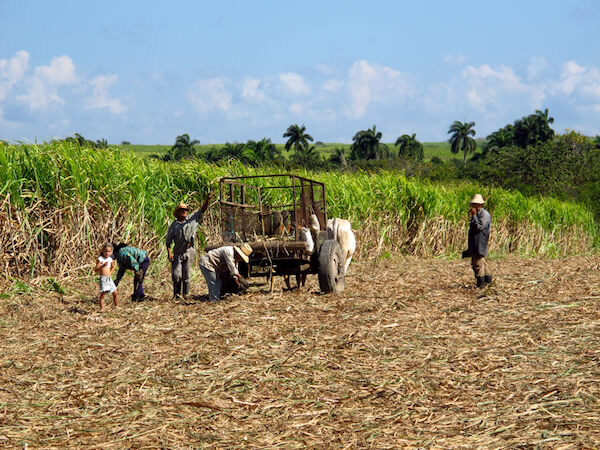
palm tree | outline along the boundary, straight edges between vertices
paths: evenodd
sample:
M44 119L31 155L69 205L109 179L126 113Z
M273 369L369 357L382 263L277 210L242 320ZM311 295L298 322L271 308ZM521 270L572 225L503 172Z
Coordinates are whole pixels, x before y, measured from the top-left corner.
M97 142L93 146L100 149L104 149L108 148L108 141L104 138L100 139L95 141Z
M219 151L219 159L236 159L242 162L246 162L253 163L255 159L255 155L252 149L246 147L246 145L242 143L231 143L227 142Z
M536 122L536 137L537 141L545 141L549 140L553 138L555 133L553 129L550 128L550 124L554 123L554 118L549 116L548 107L543 112L539 110L535 110Z
M300 126L294 124L289 126L283 136L289 138L285 144L285 149L289 151L293 145L295 152L298 152L307 149L309 144L308 143L313 141L313 137L306 133L306 128L304 125Z
M487 141L484 146L483 153L486 154L491 150L502 148L509 147L514 144L514 127L510 124L492 133L486 137Z
M470 136L475 136L476 133L473 127L475 126L475 122L467 122L463 123L455 120L449 129L448 134L452 133L449 141L451 145L451 152L456 154L461 150L464 154L464 158L463 163L466 164L466 157L468 153L473 153L475 150L477 145L475 140Z
M329 160L330 163L337 166L342 169L348 168L347 167L347 162L345 152L343 148L339 147L335 148L333 153L330 155Z
M315 146L312 146L296 152L290 157L290 161L293 166L300 167L313 170L318 169L322 167L324 162L320 154L316 151Z
M422 161L424 157L424 153L422 144L416 139L416 135L414 132L412 136L405 134L397 138L395 145L400 147L399 148L398 156L417 160Z
M190 158L195 156L196 152L196 145L200 144L200 140L190 140L190 137L187 133L177 136L175 143L169 151L170 159L176 161L180 160L184 158Z
M514 128L514 140L516 145L522 148L526 148L528 146L534 146L538 143L550 140L554 137L554 130L550 128L549 123L553 123L554 119L548 116L547 109L544 112L538 111L534 114L527 116L515 121Z
M246 148L252 150L255 156L255 160L259 163L266 162L270 162L277 161L281 160L281 152L271 140L270 138L264 138L258 141L249 140L246 144Z
M75 138L79 144L81 146L85 146L87 145L89 141L81 135L78 133L74 133Z
M377 131L375 125L370 129L358 131L353 138L353 143L351 146L351 159L378 159L389 156L389 150L386 144L379 143L382 137L382 133Z
M553 117L549 117L549 111L547 107L543 112L540 110L536 110L535 113L538 117L542 119L544 123L548 124L548 125L553 123L554 122L554 118Z

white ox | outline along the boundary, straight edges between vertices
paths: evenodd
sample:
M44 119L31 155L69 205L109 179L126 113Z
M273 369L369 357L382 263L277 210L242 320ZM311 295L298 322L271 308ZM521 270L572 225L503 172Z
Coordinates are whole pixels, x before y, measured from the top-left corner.
M356 239L351 224L347 219L335 218L327 220L327 226L326 230L327 234L327 239L335 239L339 244L342 251L342 255L345 260L345 264L344 273L346 273L350 264L351 260L356 248Z

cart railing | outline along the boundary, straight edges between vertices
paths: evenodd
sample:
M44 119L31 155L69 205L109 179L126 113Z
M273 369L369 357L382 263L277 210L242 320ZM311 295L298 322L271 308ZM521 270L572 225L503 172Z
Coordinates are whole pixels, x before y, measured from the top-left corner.
M219 181L219 196L221 220L221 232L223 241L227 243L238 242L249 242L268 239L298 240L297 227L309 226L311 214L316 215L321 229L325 228L327 217L325 184L320 182L291 174L274 174L232 177L222 177Z

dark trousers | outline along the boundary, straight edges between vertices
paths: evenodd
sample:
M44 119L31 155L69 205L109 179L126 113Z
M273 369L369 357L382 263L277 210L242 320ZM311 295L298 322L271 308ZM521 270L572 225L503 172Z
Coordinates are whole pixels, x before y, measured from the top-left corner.
M149 266L150 262L149 258L147 256L140 265L140 270L142 274L141 278L139 281L134 278L134 285L132 297L132 300L138 300L143 299L145 295L144 296L143 282L145 278L146 272Z

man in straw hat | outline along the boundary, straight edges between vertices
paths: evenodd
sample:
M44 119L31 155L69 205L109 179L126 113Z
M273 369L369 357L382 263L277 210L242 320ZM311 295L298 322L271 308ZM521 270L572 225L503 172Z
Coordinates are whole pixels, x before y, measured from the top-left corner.
M486 257L488 253L488 247L491 225L491 217L488 211L483 208L485 202L483 198L480 194L476 194L470 201L470 223L468 235L468 247L467 254L471 256L471 263L477 282L477 288L485 288L485 285L492 282L492 277Z
M224 281L229 277L233 278L234 282L239 286L244 280L237 268L237 263L243 260L247 265L252 249L248 243L243 243L239 246L224 246L211 250L202 256L199 261L200 268L205 278L209 292L209 301L220 301Z
M171 270L173 285L173 298L183 296L185 299L189 294L190 274L196 252L194 248L195 238L198 226L201 221L210 201L211 194L210 191L204 202L200 208L188 218L189 209L187 204L183 203L179 203L175 208L173 214L176 219L169 227L166 238L166 243L169 261L171 262ZM173 251L170 249L173 244Z

